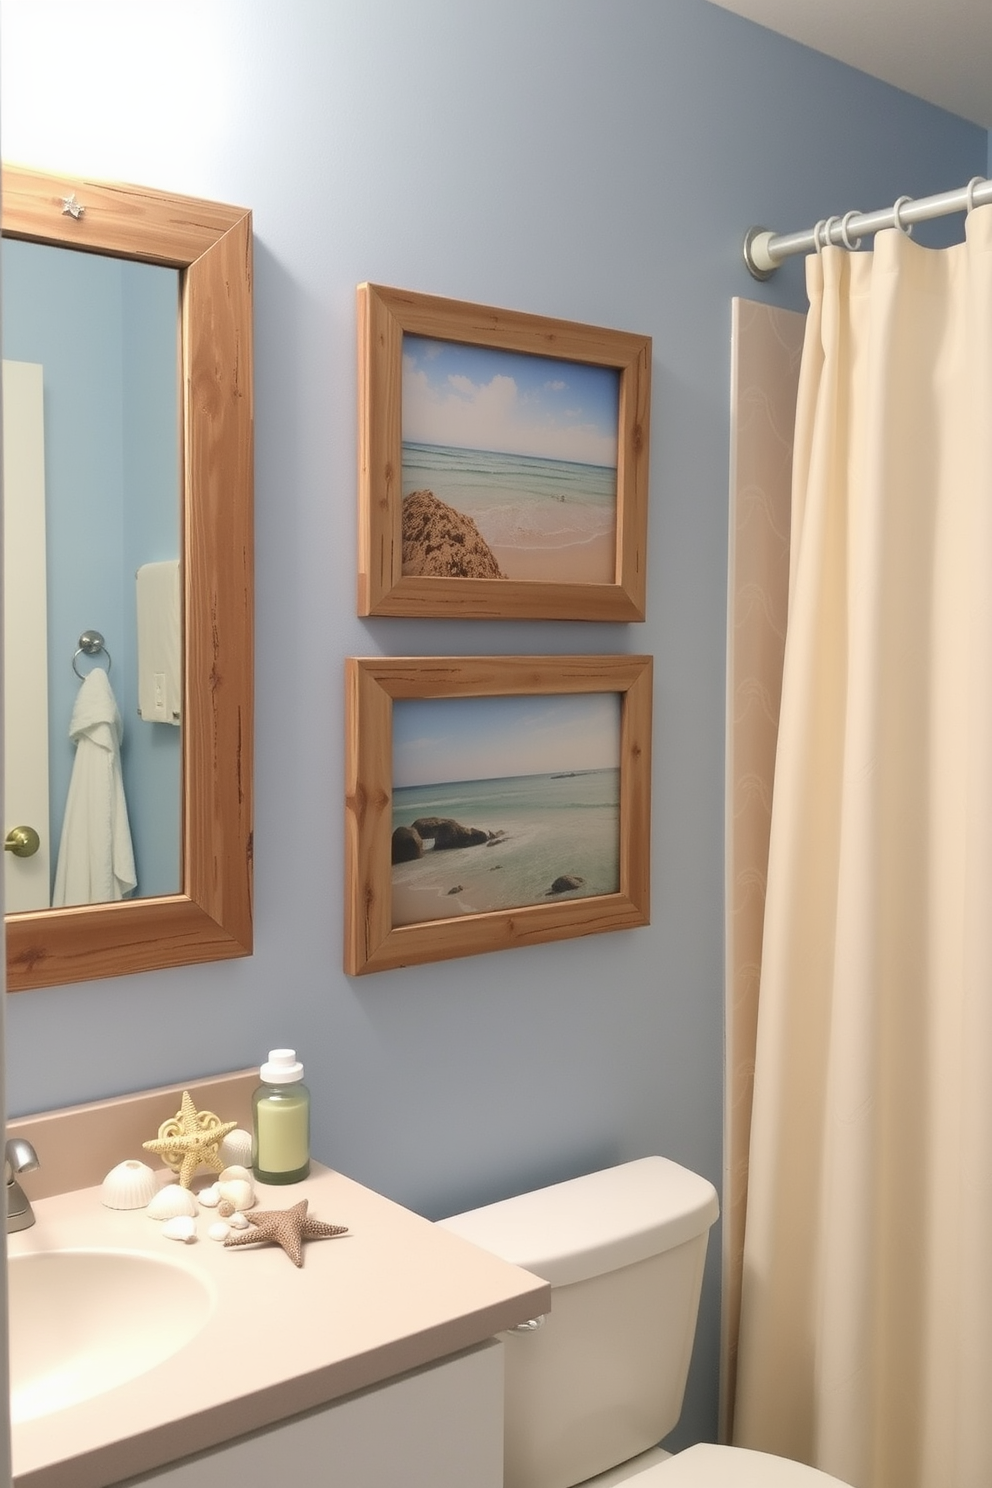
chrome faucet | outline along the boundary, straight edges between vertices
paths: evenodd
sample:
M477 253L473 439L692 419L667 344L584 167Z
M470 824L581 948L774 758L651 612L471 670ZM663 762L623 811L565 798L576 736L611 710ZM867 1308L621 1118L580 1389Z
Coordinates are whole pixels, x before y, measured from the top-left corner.
M14 1233L30 1227L36 1222L28 1199L15 1175L39 1167L39 1160L32 1144L23 1138L15 1137L6 1141L5 1152L4 1173L6 1196L7 1233Z

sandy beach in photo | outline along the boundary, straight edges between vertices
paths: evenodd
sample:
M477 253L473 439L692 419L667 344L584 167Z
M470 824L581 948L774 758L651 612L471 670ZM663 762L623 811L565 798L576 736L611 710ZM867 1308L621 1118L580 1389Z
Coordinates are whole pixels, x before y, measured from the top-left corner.
M569 583L615 583L616 548L613 532L583 542L564 545L560 547L525 548L489 544L504 576L509 580Z
M421 819L439 818L491 834L490 839L463 846L442 848L425 839L421 857L392 864L392 923L399 925L617 892L619 888L619 769L609 768L507 777L393 789L393 827L409 827Z
M409 531L404 527L404 573L569 583L614 583L616 578L618 370L498 349L441 342L404 333L403 354L401 490L403 497L442 503L444 511L431 506L429 522L411 506ZM480 551L470 558L468 548L473 542Z

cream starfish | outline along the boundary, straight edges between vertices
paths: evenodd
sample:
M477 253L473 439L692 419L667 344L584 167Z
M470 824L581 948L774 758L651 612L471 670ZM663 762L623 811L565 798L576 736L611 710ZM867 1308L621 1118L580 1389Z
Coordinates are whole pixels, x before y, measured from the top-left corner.
M324 1222L308 1217L308 1200L304 1199L289 1209L276 1211L252 1211L249 1216L249 1227L235 1234L229 1235L224 1241L225 1247L231 1247L270 1242L279 1244L298 1268L303 1266L303 1240L341 1235L347 1232L348 1227Z
M193 1175L203 1165L217 1172L222 1172L224 1165L218 1154L219 1145L225 1136L236 1128L237 1122L222 1123L213 1112L198 1112L188 1091L183 1091L181 1111L160 1126L158 1138L143 1143L143 1148L161 1155L168 1166L178 1173L180 1186L189 1189Z

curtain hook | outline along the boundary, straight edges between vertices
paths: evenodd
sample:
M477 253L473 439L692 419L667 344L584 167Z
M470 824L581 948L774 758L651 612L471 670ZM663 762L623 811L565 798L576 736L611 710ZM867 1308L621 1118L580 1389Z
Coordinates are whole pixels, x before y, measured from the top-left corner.
M816 224L813 230L814 241L813 245L818 256L822 256L823 246L821 239L821 231L826 224L827 219L820 219Z
M975 191L978 186L985 184L985 178L974 176L968 183L966 189L966 212L969 216L975 207L974 197Z
M913 230L913 224L906 225L902 222L901 213L904 206L911 203L911 197L903 195L898 198L894 204L892 209L895 227L907 237L911 237Z
M849 224L855 217L860 215L859 209L855 209L846 213L841 220L841 239L846 249L853 252L860 247L862 239L859 235L852 243L849 233Z
M834 215L827 218L824 225L823 234L823 239L824 247L831 246L831 234L835 227L842 220L838 215Z

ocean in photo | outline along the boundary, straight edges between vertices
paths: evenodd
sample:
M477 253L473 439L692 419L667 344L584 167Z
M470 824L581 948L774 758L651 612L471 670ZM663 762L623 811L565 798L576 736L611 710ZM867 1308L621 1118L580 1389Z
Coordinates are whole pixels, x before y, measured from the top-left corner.
M549 549L549 562L554 561L551 550L604 542L608 558L615 541L617 484L617 469L537 457L406 442L402 446L402 495L423 489L431 490L437 498L473 520L491 549ZM612 567L604 577L612 580Z
M546 894L555 880L564 874L583 878L583 886L561 897L601 895L619 892L619 768L610 768L553 774L540 774L393 789L393 827L408 826L421 816L451 817L463 825L505 835L496 842L436 851L427 843L423 858L392 866L393 925L557 901Z

